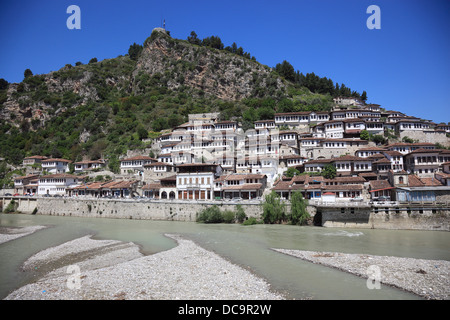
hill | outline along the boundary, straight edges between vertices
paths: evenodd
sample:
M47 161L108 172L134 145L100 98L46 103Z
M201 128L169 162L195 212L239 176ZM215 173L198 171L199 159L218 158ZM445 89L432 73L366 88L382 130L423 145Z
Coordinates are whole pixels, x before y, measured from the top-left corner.
M192 41L192 33L188 40L173 39L164 29L156 28L142 46L133 43L127 55L101 61L94 58L87 64L77 63L73 66L69 64L57 71L35 76L28 70L22 83L7 84L3 79L0 89L0 154L8 163L19 164L25 156L38 154L46 156L62 157L75 161L104 157L110 159L111 170L118 170L118 158L128 150L148 147L150 143L141 140L158 136L159 132L185 122L190 113L219 112L222 120L235 119L241 122L244 128L251 127L253 121L272 118L275 112L314 110L330 110L332 103L332 93L339 93L339 86L333 87L330 79L296 73L291 77L292 71L284 62L273 69L258 62L241 48L223 47L219 37L213 37ZM308 78L318 89L314 94L306 87Z

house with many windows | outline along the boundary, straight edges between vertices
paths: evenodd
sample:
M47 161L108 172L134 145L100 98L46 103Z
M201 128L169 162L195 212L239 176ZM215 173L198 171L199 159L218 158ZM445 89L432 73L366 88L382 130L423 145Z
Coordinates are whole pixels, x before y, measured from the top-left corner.
M66 195L66 189L73 187L82 183L85 177L62 173L63 174L55 174L40 176L38 182L38 195L48 195L52 196L57 195L62 196Z
M70 171L69 164L73 162L71 161L66 159L54 158L49 158L51 159L46 159L41 161L42 169L47 172L52 174L67 173Z
M219 164L197 163L195 164L181 164L176 167L177 171L176 176L177 199L198 200L212 200L214 196L214 180L222 174L222 168Z

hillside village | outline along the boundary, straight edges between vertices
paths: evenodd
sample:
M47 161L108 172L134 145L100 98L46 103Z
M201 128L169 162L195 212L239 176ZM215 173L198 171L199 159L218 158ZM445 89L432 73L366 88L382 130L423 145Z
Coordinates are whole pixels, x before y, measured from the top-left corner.
M366 104L355 98L335 98L335 106L331 112L308 112L276 113L274 119L254 121L254 128L244 132L237 121L219 121L219 113L191 114L187 123L178 126L154 139L151 152L153 157L146 154L125 157L120 160L120 175L107 171L108 159L74 162L70 173L70 160L49 158L37 155L25 158L22 165L28 170L26 176L14 177L14 194L48 197L111 198L132 198L165 201L260 201L267 194L274 190L281 198L289 200L293 191L300 191L310 203L328 203L384 201L413 202L448 201L450 197L450 150L443 148L450 146L450 125L440 125L395 111L386 111L375 104ZM406 142L376 145L373 139L361 139L361 132L368 132L370 137L394 135ZM323 174L331 167L332 174Z

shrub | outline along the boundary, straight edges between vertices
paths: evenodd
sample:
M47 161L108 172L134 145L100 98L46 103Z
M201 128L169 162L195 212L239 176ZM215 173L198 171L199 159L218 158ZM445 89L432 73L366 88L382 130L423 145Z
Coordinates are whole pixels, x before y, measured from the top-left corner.
M239 223L243 223L246 217L245 211L244 210L241 205L237 205L236 210L236 219Z
M16 204L14 200L14 199L12 200L11 201L6 208L5 207L4 213L10 213L15 211L16 210L15 206Z
M254 217L250 217L250 218L246 220L241 224L245 226L249 225L259 224L263 223L259 220L258 220Z
M222 218L223 222L228 223L233 223L235 220L235 214L234 212L230 210L227 210L222 213Z
M205 209L200 212L197 218L197 222L210 223L218 223L223 222L223 218L222 213L221 213L219 208L215 205L212 206Z

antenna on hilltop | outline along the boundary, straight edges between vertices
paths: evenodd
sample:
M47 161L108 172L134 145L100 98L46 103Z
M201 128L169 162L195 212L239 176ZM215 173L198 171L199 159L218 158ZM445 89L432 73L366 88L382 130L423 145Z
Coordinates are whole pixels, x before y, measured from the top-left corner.
M164 18L163 25L164 31L166 29L165 24L166 26L165 20Z

